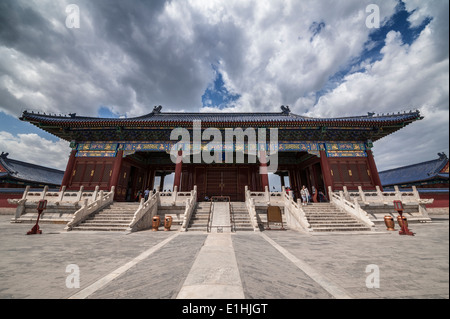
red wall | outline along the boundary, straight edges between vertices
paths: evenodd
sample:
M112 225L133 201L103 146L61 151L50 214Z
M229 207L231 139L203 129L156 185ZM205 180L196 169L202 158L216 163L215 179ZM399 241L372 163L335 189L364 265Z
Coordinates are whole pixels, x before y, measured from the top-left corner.
M429 199L434 198L434 202L431 204L426 205L427 208L440 208L449 207L449 194L435 193L420 193L420 198L423 199Z
M18 205L15 205L9 204L7 200L10 199L18 199L22 198L23 193L23 189L22 188L20 193L0 193L0 207L14 208Z

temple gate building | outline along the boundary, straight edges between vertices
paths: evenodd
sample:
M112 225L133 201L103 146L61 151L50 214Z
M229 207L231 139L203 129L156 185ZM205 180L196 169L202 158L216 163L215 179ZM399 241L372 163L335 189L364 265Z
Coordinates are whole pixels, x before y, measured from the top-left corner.
M162 112L160 105L147 115L131 118L102 118L78 116L74 113L67 116L48 115L25 111L20 119L31 123L44 130L69 142L72 149L62 183L68 189L78 189L81 185L87 190L92 190L97 186L106 191L115 186L115 201L129 201L146 188L153 189L163 184L164 176L175 173L173 185L180 191L190 191L196 184L198 200L216 195L229 196L234 201L244 201L244 187L260 192L269 186L267 173L260 174L260 168L269 165L263 159L276 155L278 164L274 173L280 176L281 185L287 177L290 187L296 197L300 196L301 185L323 191L326 195L329 185L333 190L344 188L355 190L360 186L364 189L373 189L377 186L382 186L371 149L374 142L422 118L419 111L385 115L368 114L361 116L334 118L312 118L292 113L287 106L281 106L281 112L265 113L206 113ZM232 157L232 161L221 160L212 163L194 161L195 151L194 145L181 145L182 151L177 152L178 157L176 163L171 158L170 151L180 141L171 139L171 132L178 128L184 128L193 136L196 122L201 123L201 129L218 128L224 137L227 130L246 129L265 130L266 143L261 148L258 139L258 150L246 145L223 146L224 154ZM277 129L277 141L270 140L270 129ZM204 150L210 142L202 140L200 149ZM236 160L240 154L245 154L244 162ZM252 160L251 155L256 156L256 160ZM158 177L160 183L155 183Z

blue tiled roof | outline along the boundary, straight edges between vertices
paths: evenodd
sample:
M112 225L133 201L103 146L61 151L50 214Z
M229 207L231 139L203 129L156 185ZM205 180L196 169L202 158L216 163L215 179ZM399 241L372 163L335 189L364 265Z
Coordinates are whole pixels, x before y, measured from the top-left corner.
M146 140L154 138L159 139L153 131L159 130L162 135L167 134L164 130L168 131L176 127L192 128L193 121L201 121L202 127L231 128L237 127L242 128L248 127L259 128L279 128L283 131L279 134L287 139L310 140L370 140L375 141L399 130L413 122L423 118L418 110L401 113L383 114L367 113L367 115L346 117L324 118L302 116L292 113L288 107L281 106L281 112L262 112L248 113L218 112L214 113L190 112L161 112L161 107L156 107L152 112L142 116L130 118L105 118L78 116L74 113L67 116L43 114L25 111L19 119L29 122L46 131L67 141L110 140Z
M440 172L448 162L448 158L446 156L442 156L438 159L411 165L388 170L379 172L380 179L383 186L397 185L417 182L431 180L437 178L446 179L450 178L448 173L440 173Z
M8 158L5 156L0 156L0 164L8 171L6 172L0 173L0 178L8 178L24 182L44 184L53 185L61 185L62 180L64 175L64 171L59 170L45 167L20 161Z
M156 123L175 124L182 122L191 122L197 120L204 122L215 123L244 123L260 122L283 123L292 123L298 125L302 124L306 125L310 124L314 125L325 124L342 125L359 123L362 126L368 125L394 123L401 123L407 121L411 121L420 118L420 111L414 111L394 114L380 115L373 114L360 116L325 118L308 117L295 114L291 112L275 112L235 113L231 112L227 113L221 112L210 113L176 112L152 112L142 116L130 118L105 118L78 116L75 113L68 116L42 114L25 111L21 118L23 120L51 125L74 126L81 124L91 125L95 123L103 125L140 125Z

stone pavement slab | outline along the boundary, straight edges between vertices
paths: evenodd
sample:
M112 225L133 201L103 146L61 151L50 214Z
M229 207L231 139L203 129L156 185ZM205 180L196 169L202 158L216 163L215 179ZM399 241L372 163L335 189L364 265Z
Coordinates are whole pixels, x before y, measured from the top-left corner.
M17 299L32 298L67 298L77 292L78 288L67 288L66 280L70 273L66 272L67 266L74 264L79 267L80 277L80 289L85 288L102 277L125 264L146 250L170 236L173 232L162 232L154 233L150 231L146 231L129 235L119 232L90 232L80 231L67 232L63 230L64 225L48 224L40 225L43 232L41 235L24 235L34 225L28 224L13 224L9 222L11 216L0 216L0 298L13 298Z
M330 294L291 262L258 234L252 233L236 233L233 237L233 244L235 248L236 257L243 283L243 286L246 298L255 299L280 299L333 298Z
M244 297L239 270L236 260L230 233L210 233L204 244L177 297L179 299L243 299Z
M409 225L411 230L415 232L415 236L399 236L398 231L360 234L335 234L317 235L297 234L290 232L264 232L271 238L294 255L300 258L329 279L338 284L355 298L449 298L449 235L448 220L439 222ZM366 281L370 275L375 273L375 266L379 272L379 288L367 288Z
M245 299L331 299L336 297L326 288L330 283L354 298L449 298L449 219L438 220L432 223L410 225L415 236L401 236L396 232L384 231L360 234L338 233L320 234L309 234L292 231L239 232L230 234L211 234L195 232L187 232L174 236L175 232L143 231L127 235L119 232L65 232L62 225L41 224L42 235L24 235L34 225L26 224L10 224L10 216L0 216L0 298L26 299L31 298L68 298L120 269L125 270L103 286L99 287L87 297L97 299L112 298L134 298L169 299L178 297L189 298L181 293L184 287L202 286L233 288L223 291L221 296L236 297L236 291L241 291ZM68 265L77 265L79 269L80 288L71 288L66 285L70 272L66 271ZM380 285L374 287L374 275L378 275ZM208 298L210 292L204 290L199 298ZM221 285L224 279L228 285Z
M153 254L122 275L108 285L92 294L89 298L122 298L143 299L141 298L162 299L172 299L176 297L196 258L200 249L204 243L207 236L206 234L197 234L187 236L185 232L181 234Z

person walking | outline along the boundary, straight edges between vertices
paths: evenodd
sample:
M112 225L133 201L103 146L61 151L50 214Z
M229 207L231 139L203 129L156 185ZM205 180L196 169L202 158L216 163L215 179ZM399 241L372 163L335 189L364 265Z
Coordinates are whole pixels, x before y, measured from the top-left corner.
M304 184L303 186L300 193L302 198L302 205L306 205L308 204L310 195L308 190Z
M145 201L147 201L149 196L150 191L149 190L147 187L145 191L144 190L144 195Z

